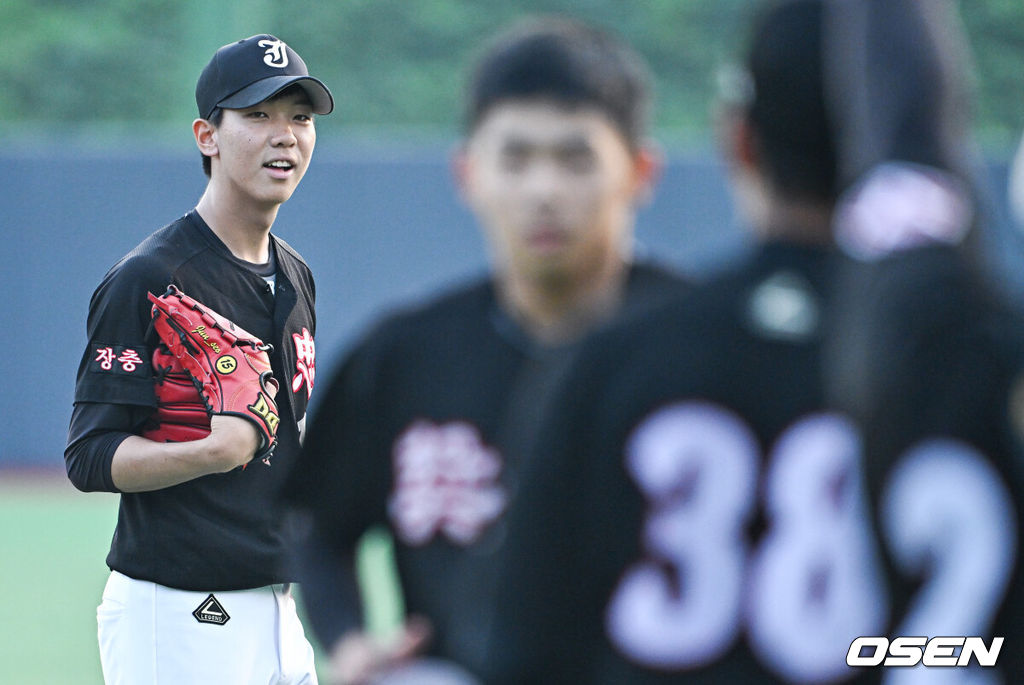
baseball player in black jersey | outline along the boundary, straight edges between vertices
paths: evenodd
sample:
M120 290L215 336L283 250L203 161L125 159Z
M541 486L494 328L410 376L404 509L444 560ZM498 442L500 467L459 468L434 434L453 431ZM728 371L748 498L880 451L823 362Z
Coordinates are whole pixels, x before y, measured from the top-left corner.
M495 596L493 582L501 566L519 552L508 545L506 518L519 499L522 458L551 388L579 338L611 318L642 309L663 295L684 288L681 278L657 267L632 261L633 209L649 192L655 169L654 154L643 142L646 95L644 71L636 56L605 34L573 21L551 19L519 25L495 39L477 64L468 94L467 137L455 160L460 190L482 224L492 252L493 273L384 318L358 342L329 386L312 424L291 497L312 512L319 543L307 557L303 588L314 631L333 650L338 682L363 682L419 648L489 683L507 681L502 666L520 655L492 642L488 625L494 614L510 611L530 597ZM394 536L398 571L408 612L415 617L389 644L378 644L363 634L352 579L337 581L340 568L350 571L358 537L375 524L385 524ZM429 625L429 647L421 646Z
M269 232L281 204L291 196L308 167L315 143L314 115L330 113L334 99L293 49L272 35L258 35L221 47L201 73L195 92L199 115L192 128L209 182L196 208L149 237L111 268L92 296L88 319L88 344L80 364L65 460L69 477L79 490L121 492L119 515L107 562L112 571L98 613L101 662L107 683L316 683L311 647L304 635L289 591L282 515L275 496L296 455L315 374L314 280L307 264L287 243ZM171 284L274 347L269 360L281 388L276 397L280 419L272 465L251 461L259 443L252 423L236 416L213 415L196 440L171 442L174 425L154 421L174 410L159 365L158 339L151 326L149 293L161 295ZM181 400L194 406L199 394Z
M1019 682L1024 674L1024 570L1021 565L1020 517L1024 510L1023 412L1024 322L1019 306L1007 301L987 271L980 236L988 219L977 207L970 141L963 39L954 29L948 3L873 3L835 8L837 20L872 26L862 46L847 45L857 58L835 64L834 78L860 95L860 112L849 106L859 120L870 111L869 125L844 127L839 139L848 174L856 179L837 210L836 233L841 246L858 259L844 277L836 340L843 344L832 356L833 394L863 427L866 476L879 534L887 550L888 636L954 636L1004 639L995 668L943 673L922 663L898 677L933 682ZM916 47L906 52L917 61L900 60L881 70L877 64L898 51L900 37ZM865 648L864 664L880 658L886 650Z
M1018 656L1004 653L997 668L972 671L958 660L989 661L996 616L1020 622L1014 581L1020 490L1008 476L1008 453L930 432L960 412L983 417L981 431L1007 422L984 402L977 404L968 364L932 365L934 346L899 351L912 359L920 350L930 355L895 378L891 394L872 395L881 412L894 411L907 442L898 455L879 452L879 426L862 422L834 375L833 359L849 353L842 338L850 329L836 320L847 300L849 257L832 246L833 219L854 153L862 173L885 160L928 161L918 156L921 146L945 146L946 113L922 111L904 100L875 99L867 122L850 122L858 109L831 107L832 97L855 84L830 81L845 68L908 91L903 97L929 95L945 75L945 54L927 39L936 26L951 30L933 2L785 0L761 8L742 70L723 80L727 101L721 128L738 194L762 245L749 260L658 310L587 340L558 390L521 480L523 499L508 522L509 544L528 551L504 567L498 591L511 595L533 593L533 603L496 618L495 639L526 644L521 682L670 683L966 682L979 676L1019 682ZM923 376L950 372L956 377L921 386L947 395L912 399L925 412L951 410L940 419L906 423L900 394ZM900 635L917 641L893 651L905 664L938 657L945 667L876 669ZM926 638L972 637L971 649L940 645L925 650ZM869 141L851 123L873 132L887 126L888 134ZM897 183L886 188L900 198L907 188Z

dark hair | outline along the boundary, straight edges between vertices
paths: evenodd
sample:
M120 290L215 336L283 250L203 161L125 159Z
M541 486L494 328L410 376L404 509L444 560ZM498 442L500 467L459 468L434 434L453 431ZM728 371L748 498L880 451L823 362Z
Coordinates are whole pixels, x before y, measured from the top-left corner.
M300 94L308 98L308 95L303 87L298 84L293 84L268 98L263 102L270 102L294 94ZM217 106L212 112L207 121L215 128L219 127L223 118L223 109ZM201 153L203 173L210 178L212 171L212 162L210 157Z
M649 79L646 66L639 56L608 34L580 22L558 17L538 18L523 21L492 39L477 62L467 89L465 119L466 130L472 132L493 106L505 101L519 99L550 101L566 108L593 107L604 113L623 136L630 148L636 149L646 130L649 102Z
M752 100L748 106L749 117L761 144L766 170L777 190L787 195L832 202L838 194L837 152L833 127L828 116L824 86L823 43L824 6L822 0L787 0L770 3L757 15L745 60L752 82Z

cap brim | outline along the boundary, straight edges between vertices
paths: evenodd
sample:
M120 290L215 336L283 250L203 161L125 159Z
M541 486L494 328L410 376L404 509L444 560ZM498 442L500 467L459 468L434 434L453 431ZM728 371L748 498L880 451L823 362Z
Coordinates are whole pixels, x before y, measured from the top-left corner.
M280 75L266 78L251 84L217 103L217 107L229 109L242 109L256 105L270 98L291 85L296 84L302 87L309 96L314 114L327 115L333 110L334 104L333 97L325 85L317 79L309 76Z

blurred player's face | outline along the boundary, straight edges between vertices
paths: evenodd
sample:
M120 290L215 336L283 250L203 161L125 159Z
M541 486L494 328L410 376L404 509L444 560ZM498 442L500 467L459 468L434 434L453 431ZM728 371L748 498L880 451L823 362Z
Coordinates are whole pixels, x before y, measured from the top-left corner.
M580 281L628 258L631 249L634 205L638 197L648 189L655 163L648 152L632 153L621 134L603 113L592 109L568 110L546 102L512 101L494 106L477 127L457 163L464 196L484 226L499 271L508 270L521 277Z
M211 182L216 184L232 196L262 205L273 206L284 202L291 196L307 169L315 146L316 134L311 107L301 94L293 94L256 105L247 109L225 110L220 125L209 133L209 141L214 147ZM201 131L197 128L197 140Z

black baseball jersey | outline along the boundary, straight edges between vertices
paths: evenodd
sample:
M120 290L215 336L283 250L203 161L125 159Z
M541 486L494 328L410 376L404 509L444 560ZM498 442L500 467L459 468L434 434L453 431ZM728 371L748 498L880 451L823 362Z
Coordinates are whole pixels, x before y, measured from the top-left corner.
M505 518L519 496L522 456L545 407L545 399L575 348L537 346L500 306L490 278L461 287L419 307L393 315L374 328L352 351L329 386L315 416L289 496L312 512L328 544L350 556L361 534L376 523L389 527L396 541L396 560L408 613L427 616L433 624L432 654L456 661L491 682L489 619L528 598L497 597L493 581L499 569L515 551L507 546ZM619 316L628 315L684 287L681 279L657 267L633 266ZM314 615L329 609L314 602L308 607L322 642L331 643L347 626L328 626L330 620Z
M272 369L281 387L276 399L281 417L277 447L269 467L258 461L224 474L213 474L157 491L121 494L118 522L107 561L109 567L131 577L185 590L232 590L252 588L289 580L282 516L274 500L299 450L299 437L315 376L315 345L314 282L308 266L294 250L276 236L270 236L274 287L257 267L235 258L194 210L150 236L109 271L93 295L88 316L88 342L79 367L66 459L69 476L78 488L89 491L117 491L110 474L113 453L126 436L139 433L156 406L151 356L158 339L151 327L149 292L160 295L170 283L275 347L271 355Z
M832 393L832 357L843 352L833 337L837 277L848 265L837 252L770 243L737 272L709 283L647 317L594 338L585 345L557 394L523 481L526 495L509 527L528 554L506 566L501 582L505 593L533 594L546 610L501 616L495 631L504 642L520 642L536 662L522 665L522 682L655 683L874 682L882 676L879 669L855 670L845 664L853 638L945 625L987 636L983 626L961 621L957 611L990 611L1002 602L1007 561L1004 537L979 534L1005 522L985 507L996 499L985 489L1000 480L987 462L952 460L963 469L929 473L933 452L875 469L865 448L865 430ZM992 575L982 589L971 584L982 576L957 575L982 553ZM937 556L946 535L963 541L962 557ZM981 508L941 508L930 496L956 501L959 495ZM980 530L958 527L958 517L989 517ZM965 477L963 492L949 491L958 476Z

